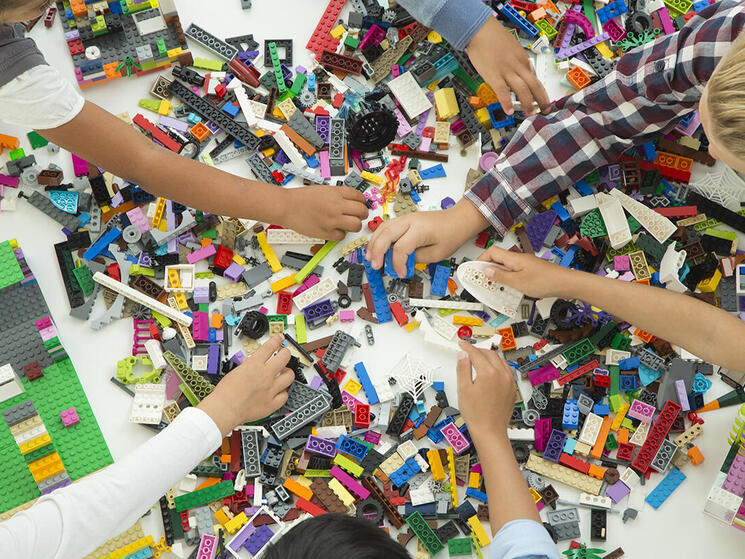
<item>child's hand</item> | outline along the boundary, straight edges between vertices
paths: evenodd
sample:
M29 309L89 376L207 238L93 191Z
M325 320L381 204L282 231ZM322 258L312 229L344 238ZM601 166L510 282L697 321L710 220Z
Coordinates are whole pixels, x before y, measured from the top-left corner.
M549 262L532 254L517 253L493 246L480 255L478 260L494 262L505 268L495 267L487 268L484 272L488 277L496 282L510 286L530 297L539 298L554 296L561 296L566 290L566 286L571 285L572 278L567 276L575 273L574 271Z
M499 434L505 434L515 403L516 386L514 377L507 363L493 351L476 348L467 342L461 341L457 365L457 376L459 403L459 408L468 427L469 432L473 439ZM473 380L472 367L476 372Z
M462 200L449 210L429 212L417 212L383 222L374 233L367 248L366 257L372 264L373 268L378 269L383 266L386 251L393 245L393 261L395 270L401 277L405 276L407 256L416 250L416 261L426 263L439 261L450 256L468 239L488 226L488 222L473 204L466 200Z
M349 187L320 185L284 190L287 197L284 201L284 218L281 225L308 236L337 241L343 239L347 231L360 231L362 227L362 220L367 217L368 211L363 194L357 190Z
M533 100L537 102L542 111L547 111L550 106L548 95L531 67L529 56L510 32L494 18L490 18L473 37L467 47L468 56L476 70L494 90L506 114L513 114L513 108L509 92L514 91L527 115L533 114Z
M263 418L280 408L287 400L287 390L294 379L294 373L285 367L291 356L289 350L281 347L284 340L283 335L275 335L261 346L258 350L222 379L211 394L201 401L197 407L209 415L216 423L221 433L226 434L233 430L236 426Z

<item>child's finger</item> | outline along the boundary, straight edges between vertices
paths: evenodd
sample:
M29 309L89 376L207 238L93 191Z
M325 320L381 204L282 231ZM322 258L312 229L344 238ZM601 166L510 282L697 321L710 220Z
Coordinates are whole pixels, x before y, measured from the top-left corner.
M399 277L404 277L406 274L406 264L409 254L414 253L419 246L419 240L412 231L412 229L408 229L405 234L396 241L393 247L393 259L394 267Z
M456 366L458 393L473 383L472 374L472 365L468 355L464 350L459 350L457 364Z
M348 187L343 187L342 194L343 198L361 203L364 206L366 201L364 196L361 192L354 188Z
M503 79L499 79L492 86L502 107L503 112L508 115L512 115L514 111L510 94L510 90L506 83Z
M285 339L283 335L279 334L276 334L258 348L252 357L254 357L263 363L266 363L269 359L281 346Z
M512 255L513 254L509 251L499 247L493 246L479 255L477 259L479 261L493 262L510 267L507 263Z
M374 268L378 269L383 263L383 257L388 248L408 230L408 226L399 219L395 219L381 225L375 233L370 241L367 248L366 257L372 264Z
M273 384L273 389L276 395L286 391L290 386L294 380L295 376L293 371L289 369L286 369L276 377Z
M275 411L282 407L286 403L288 399L288 392L284 391L279 393L272 398L271 402L271 406L274 412Z
M528 77L527 81L532 93L542 112L546 112L549 110L551 103L545 88L538 79L534 72Z
M343 213L350 216L354 216L360 219L366 218L369 212L367 207L364 203L360 203L357 201L347 201L343 203L342 209Z
M481 350L466 342L460 341L459 346L468 356L473 366L477 372L477 379L479 374L488 374L493 372L494 368L488 359L486 350Z
M278 352L269 359L266 363L267 370L274 375L276 375L285 368L291 357L289 349L285 348L281 348Z

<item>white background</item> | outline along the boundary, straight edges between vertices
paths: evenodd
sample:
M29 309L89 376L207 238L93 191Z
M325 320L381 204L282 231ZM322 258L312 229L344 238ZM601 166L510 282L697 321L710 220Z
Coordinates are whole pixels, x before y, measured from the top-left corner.
M17 211L0 215L0 241L13 238L18 240L41 287L59 331L61 339L77 370L114 458L119 458L152 435L151 430L128 423L131 399L108 380L115 375L116 361L131 354L132 324L127 318L95 332L87 324L71 317L52 245L65 239L58 224L20 200ZM727 436L736 408L705 414L704 435L695 442L706 458L700 467L687 466L683 472L689 477L658 512L646 505L636 520L624 525L619 515L608 514L608 542L591 542L609 551L621 545L629 558L674 557L686 558L701 556L724 558L741 556L745 535L706 517L701 512L706 496L724 457ZM252 10L242 11L238 0L179 0L177 4L184 29L193 21L221 38L251 33L263 47L263 39L294 38L294 64L309 65L310 60L304 46L327 4L321 1L254 0ZM420 331L409 334L392 324L374 327L377 344L369 348L362 337L363 348L356 350L355 361L363 360L372 375L386 376L406 351L438 366L437 377L445 382L451 404L456 405L454 356L424 345ZM87 99L114 113L129 111L131 115L142 111L151 119L155 116L137 108L138 99L147 98L156 74L140 78L122 79L83 90ZM438 206L442 197L448 195L457 200L462 195L467 168L478 166L478 146L473 146L463 155L455 145L450 151L450 162L445 166L449 177L430 181L431 190L423 195L423 207ZM57 20L53 29L47 30L40 22L32 33L50 64L72 79L72 64ZM69 156L65 151L51 158L44 149L34 152L41 167L51 161L60 165L72 176ZM143 522L146 531L158 538L162 531L158 512ZM551 74L549 91L555 99L568 90L559 83L560 75ZM250 176L247 166L238 159L222 167L243 176ZM713 386L706 401L730 389L715 378ZM30 151L24 130L3 127L0 132L23 137L23 147ZM589 512L581 510L583 538L589 538ZM560 484L554 484L562 497L574 499L577 492ZM195 56L215 57L195 44L191 44ZM472 245L461 253L475 258L479 250ZM332 330L325 329L309 333L310 339L326 335ZM328 269L337 256L333 253L324 263ZM657 474L647 488L654 487L661 478ZM276 304L273 299L269 307L273 313ZM560 550L566 549L568 542L561 542ZM3 166L8 153L0 155Z

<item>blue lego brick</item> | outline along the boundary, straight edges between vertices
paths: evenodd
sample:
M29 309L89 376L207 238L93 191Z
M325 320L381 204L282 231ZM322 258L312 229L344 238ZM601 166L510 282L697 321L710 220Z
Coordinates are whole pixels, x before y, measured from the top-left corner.
M393 319L381 274L378 270L373 269L371 263L366 259L362 257L362 261L365 268L369 286L373 300L376 315L379 323L389 322Z
M316 155L314 155L309 157L307 156L303 156L309 168L314 169L319 167L319 163L318 159Z
M692 6L693 10L697 13L708 7L710 5L708 1L709 0L701 0L692 4Z
M554 246L555 247L552 247L550 252L556 256L561 260L565 257L565 252L560 249L559 248Z
M389 248L385 254L384 261L384 273L393 278L399 278L399 277L394 268L393 263L393 249ZM401 279L406 279L412 277L414 273L415 257L415 252L408 255L406 262L406 275Z
M594 194L593 190L587 182L583 178L581 180L574 184L574 188L583 196L586 196Z
M429 82L438 81L447 75L458 69L459 66L453 55L448 53L437 60L433 64L436 71L434 78Z
M150 547L146 547L142 549L126 556L124 559L148 559L154 556Z
M362 460L368 451L368 447L345 435L340 435L337 441L336 447L342 452L359 460Z
M539 30L525 18L515 9L510 4L504 4L500 9L501 14L512 23L521 31L529 37L534 38L539 34Z
M363 363L360 362L354 365L354 369L357 374L360 383L366 395L369 404L375 404L379 403L379 398L375 389L371 381L368 373Z
M222 108L223 111L233 117L236 117L241 108L237 107L231 103L226 103Z
M567 399L564 406L562 422L562 428L567 430L578 429L579 414L579 410L576 399Z
M565 208L560 202L555 202L550 208L557 212L557 216L563 224L571 220L571 216Z
M656 510L661 506L674 491L686 478L686 477L678 468L674 467L672 469L646 497L645 501Z
M450 268L442 265L437 265L434 272L431 284L431 295L443 297L447 294L447 287L450 276Z
M574 259L576 253L580 248L576 245L571 245L567 250L561 260L559 264L563 267L570 267Z
M414 506L409 502L405 502L405 511L404 516L409 516L413 513L418 512L422 515L437 515L437 503L435 502Z
M436 392L443 391L445 390L445 386L443 381L437 381L432 383L432 387Z
M400 487L422 470L414 458L408 458L403 466L394 472L389 477L396 487Z
M438 164L434 166L426 169L424 169L419 171L419 174L422 179L426 179L439 178L446 177L446 173L444 168L442 164Z
M620 390L625 391L632 391L636 389L638 385L636 375L625 375L621 374L619 378L619 386Z
M493 103L487 106L487 110L494 129L504 128L515 125L515 120L513 116L504 114L500 103Z
M568 453L566 454L572 455L574 452L577 442L577 440L573 438L567 438L564 444L563 452Z
M654 161L657 157L657 152L654 143L650 141L640 146L644 154L645 159L648 161Z
M629 370L637 369L640 363L638 355L630 358L623 359L618 362L619 369L624 371Z
M483 502L486 503L488 502L486 493L469 487L466 491L466 497L470 497Z
M596 11L597 16L601 24L605 24L609 20L628 12L628 9L624 0L616 0L597 10Z
M412 190L409 194L415 204L417 204L421 202L421 198L419 194L416 191Z
M417 420L420 416L419 411L414 408L413 407L409 413L408 418L408 419L412 421L413 422L417 421Z
M114 227L93 244L83 255L84 258L89 261L93 260L100 255L103 251L108 249L109 244L113 243L121 237L122 233L118 228Z
M599 416L605 416L609 415L610 410L608 405L606 404L599 404L595 403L593 407L593 413L594 413Z

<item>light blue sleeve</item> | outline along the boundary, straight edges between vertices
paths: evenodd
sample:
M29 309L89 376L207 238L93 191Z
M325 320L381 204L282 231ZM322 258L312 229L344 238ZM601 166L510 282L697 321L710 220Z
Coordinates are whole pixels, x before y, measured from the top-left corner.
M493 539L489 547L489 559L560 559L557 548L546 530L541 524L529 519L520 519L509 522L503 526Z
M464 50L471 39L494 12L481 0L398 0L399 5L403 6L417 21L435 30L441 35L457 50Z

